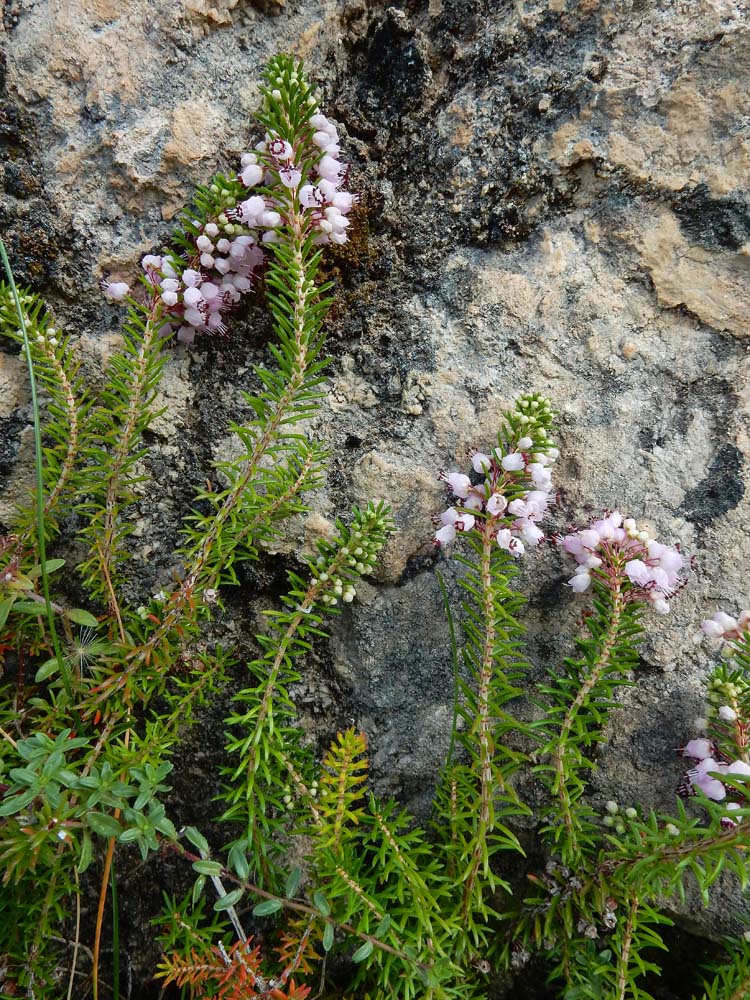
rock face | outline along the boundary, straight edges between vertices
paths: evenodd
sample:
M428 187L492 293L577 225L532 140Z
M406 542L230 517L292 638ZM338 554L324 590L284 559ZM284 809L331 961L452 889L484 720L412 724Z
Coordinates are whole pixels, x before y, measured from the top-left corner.
M377 785L424 816L450 726L452 667L435 569L441 566L454 593L454 570L431 549L429 517L444 501L436 471L464 463L466 449L493 441L499 412L522 390L543 390L559 410L558 527L613 506L648 521L665 541L680 540L698 566L668 619L658 621L643 653L643 668L601 754L594 796L670 809L682 768L673 750L691 736L710 653L695 643L696 623L719 607L731 612L748 605L750 409L747 356L750 327L750 25L744 0L426 0L395 8L379 2L196 0L158 10L145 0L47 3L10 2L4 24L7 76L0 115L5 180L1 222L18 275L46 295L63 325L81 336L85 362L94 378L117 326L117 311L102 303L95 283L104 272L128 280L142 254L159 245L192 186L218 169L232 170L248 143L260 69L269 55L281 49L303 55L328 113L339 122L361 200L355 238L330 264L340 303L332 323L330 392L321 426L334 454L328 484L315 499L314 519L291 529L283 558L291 561L352 502L382 497L392 504L399 527L375 580L336 628L298 696L312 733L324 736L351 720L368 731ZM239 411L238 391L251 385L251 365L262 358L269 325L260 308L252 308L226 343L200 343L192 354L179 349L168 360L150 467L163 489L145 489L140 506L141 586L155 589L169 577L179 522L194 490L233 444L222 428ZM557 552L543 548L525 563L532 659L543 665L566 653L577 610ZM0 522L28 482L28 406L18 359L0 352ZM704 936L726 930L739 906L729 886L721 913L682 912Z

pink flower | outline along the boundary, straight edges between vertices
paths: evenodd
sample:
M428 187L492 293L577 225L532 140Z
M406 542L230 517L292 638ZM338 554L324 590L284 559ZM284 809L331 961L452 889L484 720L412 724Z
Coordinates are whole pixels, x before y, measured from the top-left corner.
M710 772L719 772L719 767L713 757L708 757L700 761L696 767L688 772L688 776L691 786L700 790L709 798L715 801L722 801L726 796L726 789L719 779L711 776Z
M244 185L249 188L257 185L262 181L264 173L262 167L257 164L248 164L238 176Z
M122 302L130 292L130 288L128 284L124 282L105 282L103 286L104 293L107 298L114 302Z
M651 573L648 566L644 562L639 559L635 559L627 562L625 566L625 571L629 579L634 583L641 586L645 586L651 579Z
M525 460L523 455L519 453L513 453L502 458L500 463L502 468L507 472L520 471L525 468Z
M290 166L287 166L279 169L279 179L284 186L291 189L296 189L300 184L302 177L301 171Z
M471 461L472 463L472 467L476 473L484 473L488 471L491 465L491 459L485 454L477 451L472 457Z
M287 161L293 156L293 148L289 142L276 137L271 140L267 145L267 152L280 161Z
M736 619L721 611L717 611L711 619L704 620L701 625L704 634L712 638L721 638L726 639L739 637L739 624Z
M591 577L585 570L581 572L577 572L569 582L570 586L575 593L581 593L586 591L589 587L591 583ZM583 566L579 568L583 570Z
M493 516L497 516L502 513L509 506L506 498L501 493L493 493L487 501L486 508L488 512Z
M446 473L441 474L441 479L446 482L456 497L461 498L467 498L471 489L471 480L467 475L456 472Z
M434 536L434 543L439 547L448 544L454 540L456 536L456 528L451 524L446 524L437 531Z
M342 165L332 156L325 153L317 167L318 172L321 177L332 182L338 181L342 171Z
M690 740L682 752L684 756L689 756L699 760L703 760L712 756L712 744L710 740L703 738Z

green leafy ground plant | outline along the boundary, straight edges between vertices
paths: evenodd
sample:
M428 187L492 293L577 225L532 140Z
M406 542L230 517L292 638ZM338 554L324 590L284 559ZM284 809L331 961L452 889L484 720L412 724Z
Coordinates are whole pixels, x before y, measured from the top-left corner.
M455 712L449 752L439 774L431 819L424 830L394 802L380 802L368 788L367 738L350 728L318 756L300 727L292 695L313 642L325 640L327 618L352 601L394 527L389 510L379 502L356 507L312 558L288 573L288 591L270 613L240 684L233 650L203 639L204 627L236 579L239 563L264 557L325 476L326 450L307 430L320 407L325 366L323 328L332 289L319 275L327 244L344 244L352 206L336 128L324 115L298 61L279 55L266 67L260 120L264 135L232 179L219 175L198 190L167 248L145 258L138 289L113 279L105 283L106 296L127 306L122 349L111 358L102 389L94 393L80 378L75 341L58 334L41 300L15 288L9 263L0 293L0 326L28 360L36 436L36 488L0 547L0 785L0 862L0 967L3 995L39 998L125 996L119 965L117 868L162 851L196 877L185 899L168 894L153 921L164 949L156 978L184 998L303 1000L307 996L445 1000L491 997L536 955L560 998L646 999L657 972L665 898L683 894L690 878L704 897L723 870L745 882L749 843L750 614L717 616L704 630L726 643L729 657L714 674L704 733L687 743L685 793L695 800L664 816L610 803L602 817L587 802L588 782L621 686L633 682L640 636L682 586L683 557L616 511L557 541L577 566L570 589L591 599L574 652L538 691L536 720L521 721L517 708L528 677L517 562L545 538L541 524L554 497L553 407L542 395L524 394L505 412L491 449L472 455L469 473L444 473L451 503L437 520L436 544L455 547L462 601L449 611L455 658ZM242 454L220 465L183 527L182 574L172 589L137 605L130 601L133 514L170 339L187 343L224 330L233 310L261 283L274 327L270 366L256 368L257 390L244 396L250 419L232 424ZM169 800L172 755L211 697L229 691L225 768L217 783L220 844L195 827L179 828ZM707 975L704 1000L736 1000L750 991L747 943L728 943L728 961ZM547 862L541 872L526 864L518 830L531 824ZM518 778L532 773L545 791L547 804L540 814L523 801ZM66 600L74 568L56 554L68 551L74 525L82 608ZM106 913L113 930L111 980L99 970ZM514 873L527 867L526 889Z

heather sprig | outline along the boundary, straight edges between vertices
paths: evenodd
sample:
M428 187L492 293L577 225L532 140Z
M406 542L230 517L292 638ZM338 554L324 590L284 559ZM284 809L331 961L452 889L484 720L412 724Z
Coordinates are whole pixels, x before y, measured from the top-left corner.
M553 415L550 403L536 394L521 397L505 415L492 454L475 453L472 460L474 478L456 472L443 477L461 505L448 509L457 513L457 521L447 521L436 537L439 544L454 539L456 524L467 549L454 557L467 569L459 584L467 596L462 605L464 642L462 652L464 672L459 678L453 735L454 754L444 770L436 802L435 822L448 870L461 888L454 903L459 929L454 947L459 955L477 950L486 957L492 953L492 895L510 887L496 872L492 859L499 852L521 848L507 821L526 810L515 792L511 779L526 758L508 744L523 728L506 706L521 693L519 685L527 668L521 647L523 627L517 618L524 600L511 584L516 575L515 560L524 550L523 538L532 546L544 537L537 525L551 498L552 485L549 465L558 457L549 435Z
M259 860L256 877L261 885L276 886L278 881L276 857L284 845L288 811L292 805L291 790L296 778L310 786L312 759L302 743L289 687L301 679L297 663L316 637L323 637L323 615L354 599L356 581L365 573L369 573L391 527L390 511L383 504L372 504L362 511L355 508L351 526L338 522L338 536L331 542L320 540L318 557L309 565L310 581L290 572L289 576L290 591L283 599L283 609L267 612L268 634L255 636L265 655L247 665L254 683L233 696L237 707L227 719L232 734L227 749L234 761L226 776L230 779L224 796L227 806L223 819L242 824L242 834L234 841L234 857L239 851Z
M172 749L209 695L226 683L227 653L201 642L200 624L221 600L219 587L235 581L234 560L253 558L277 540L283 520L305 510L300 495L320 483L326 451L297 426L315 417L321 396L323 323L330 300L317 280L322 243L343 242L351 196L343 192L344 167L329 182L330 231L320 203L303 204L276 138L293 124L300 130L291 142L308 184L317 185L338 161L335 130L320 114L298 62L280 56L271 64L275 77L286 75L267 97L265 149L244 157L242 176L200 189L170 248L144 258L139 291L118 280L104 283L108 300L128 303L122 350L113 355L95 400L78 376L74 344L58 336L40 300L25 293L22 337L12 308L11 291L3 285L0 308L3 331L28 344L32 369L49 394L46 463L37 448L42 478L35 518L22 513L17 532L2 542L4 578L0 592L0 639L22 666L31 656L36 684L32 698L6 687L0 717L14 735L1 728L0 774L8 792L0 814L0 852L6 860L7 906L19 908L30 880L49 870L48 895L41 912L28 907L29 919L38 921L33 935L26 917L8 921L0 950L17 983L32 984L36 996L56 996L57 985L44 951L54 951L54 925L65 920L64 900L76 894L69 873L82 873L105 846L105 884L115 844L138 846L144 858L176 833L162 803ZM135 607L127 600L133 504L146 467L144 433L155 416L160 377L168 357L163 344L178 324L185 342L197 332L223 332L223 319L249 288L262 262L278 344L268 347L277 369L257 367L258 392L244 396L252 419L232 426L245 448L239 459L220 465L221 486L198 497L209 516L197 515L186 530L185 574L176 589ZM79 569L93 609L72 609L37 592L38 582L63 565L63 560L38 560L37 547L57 530L55 517L72 512L85 523L80 534L89 552ZM367 532L385 528L385 511L376 508L354 515L352 554L336 554L330 586L316 576L308 630L318 609L352 600L356 578L370 570L377 545ZM51 616L59 615L67 648L48 660L55 634L45 633L41 616L46 604ZM92 971L95 997L98 991L98 959L106 884L100 896ZM259 197L265 207L252 236L246 209L252 197ZM36 942L24 961L23 940ZM264 162L261 178L247 167ZM73 725L83 733L71 739Z

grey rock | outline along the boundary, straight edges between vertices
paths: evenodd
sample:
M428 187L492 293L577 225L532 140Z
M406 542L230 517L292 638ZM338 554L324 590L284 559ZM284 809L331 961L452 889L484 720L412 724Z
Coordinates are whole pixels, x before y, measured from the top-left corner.
M101 273L132 279L142 254L160 245L192 185L218 169L231 170L250 141L260 67L270 53L287 49L304 56L353 162L353 185L363 193L354 240L329 262L340 305L331 324L329 394L318 426L332 446L331 474L308 523L294 522L273 566L248 570L242 593L259 583L278 593L283 573L352 502L383 498L394 507L398 530L363 601L338 621L299 692L305 723L319 740L351 721L367 730L376 786L425 816L450 728L451 668L435 569L444 568L456 596L454 570L432 551L430 517L444 502L437 470L465 465L467 448L492 442L500 412L521 390L544 390L559 411L558 528L613 506L650 523L664 541L680 541L698 566L668 619L654 621L637 681L611 725L592 795L671 809L682 765L674 750L690 738L712 653L694 641L698 622L718 607L734 611L750 603L747 468L750 446L747 338L750 333L750 132L750 32L743 0L525 0L434 0L397 7L332 0L259 6L236 0L192 0L157 18L151 2L18 3L5 18L7 80L0 110L4 179L0 216L18 276L46 294L63 326L77 334L86 366L94 378L113 343L118 314L95 289ZM241 411L238 391L252 386L251 366L264 358L269 326L260 308L250 307L226 343L201 343L191 355L177 349L168 361L148 468L160 484L141 495L134 595L154 589L173 572L178 523L215 459L237 447L223 427ZM581 603L561 587L566 572L557 553L546 547L525 562L533 688L544 666L567 654ZM0 521L28 487L27 405L16 360L0 353L1 386ZM744 908L732 887L723 887L715 910L678 906L678 920L701 935L715 935ZM251 649L253 621L237 610L239 647ZM212 724L210 762L221 759L221 725Z

